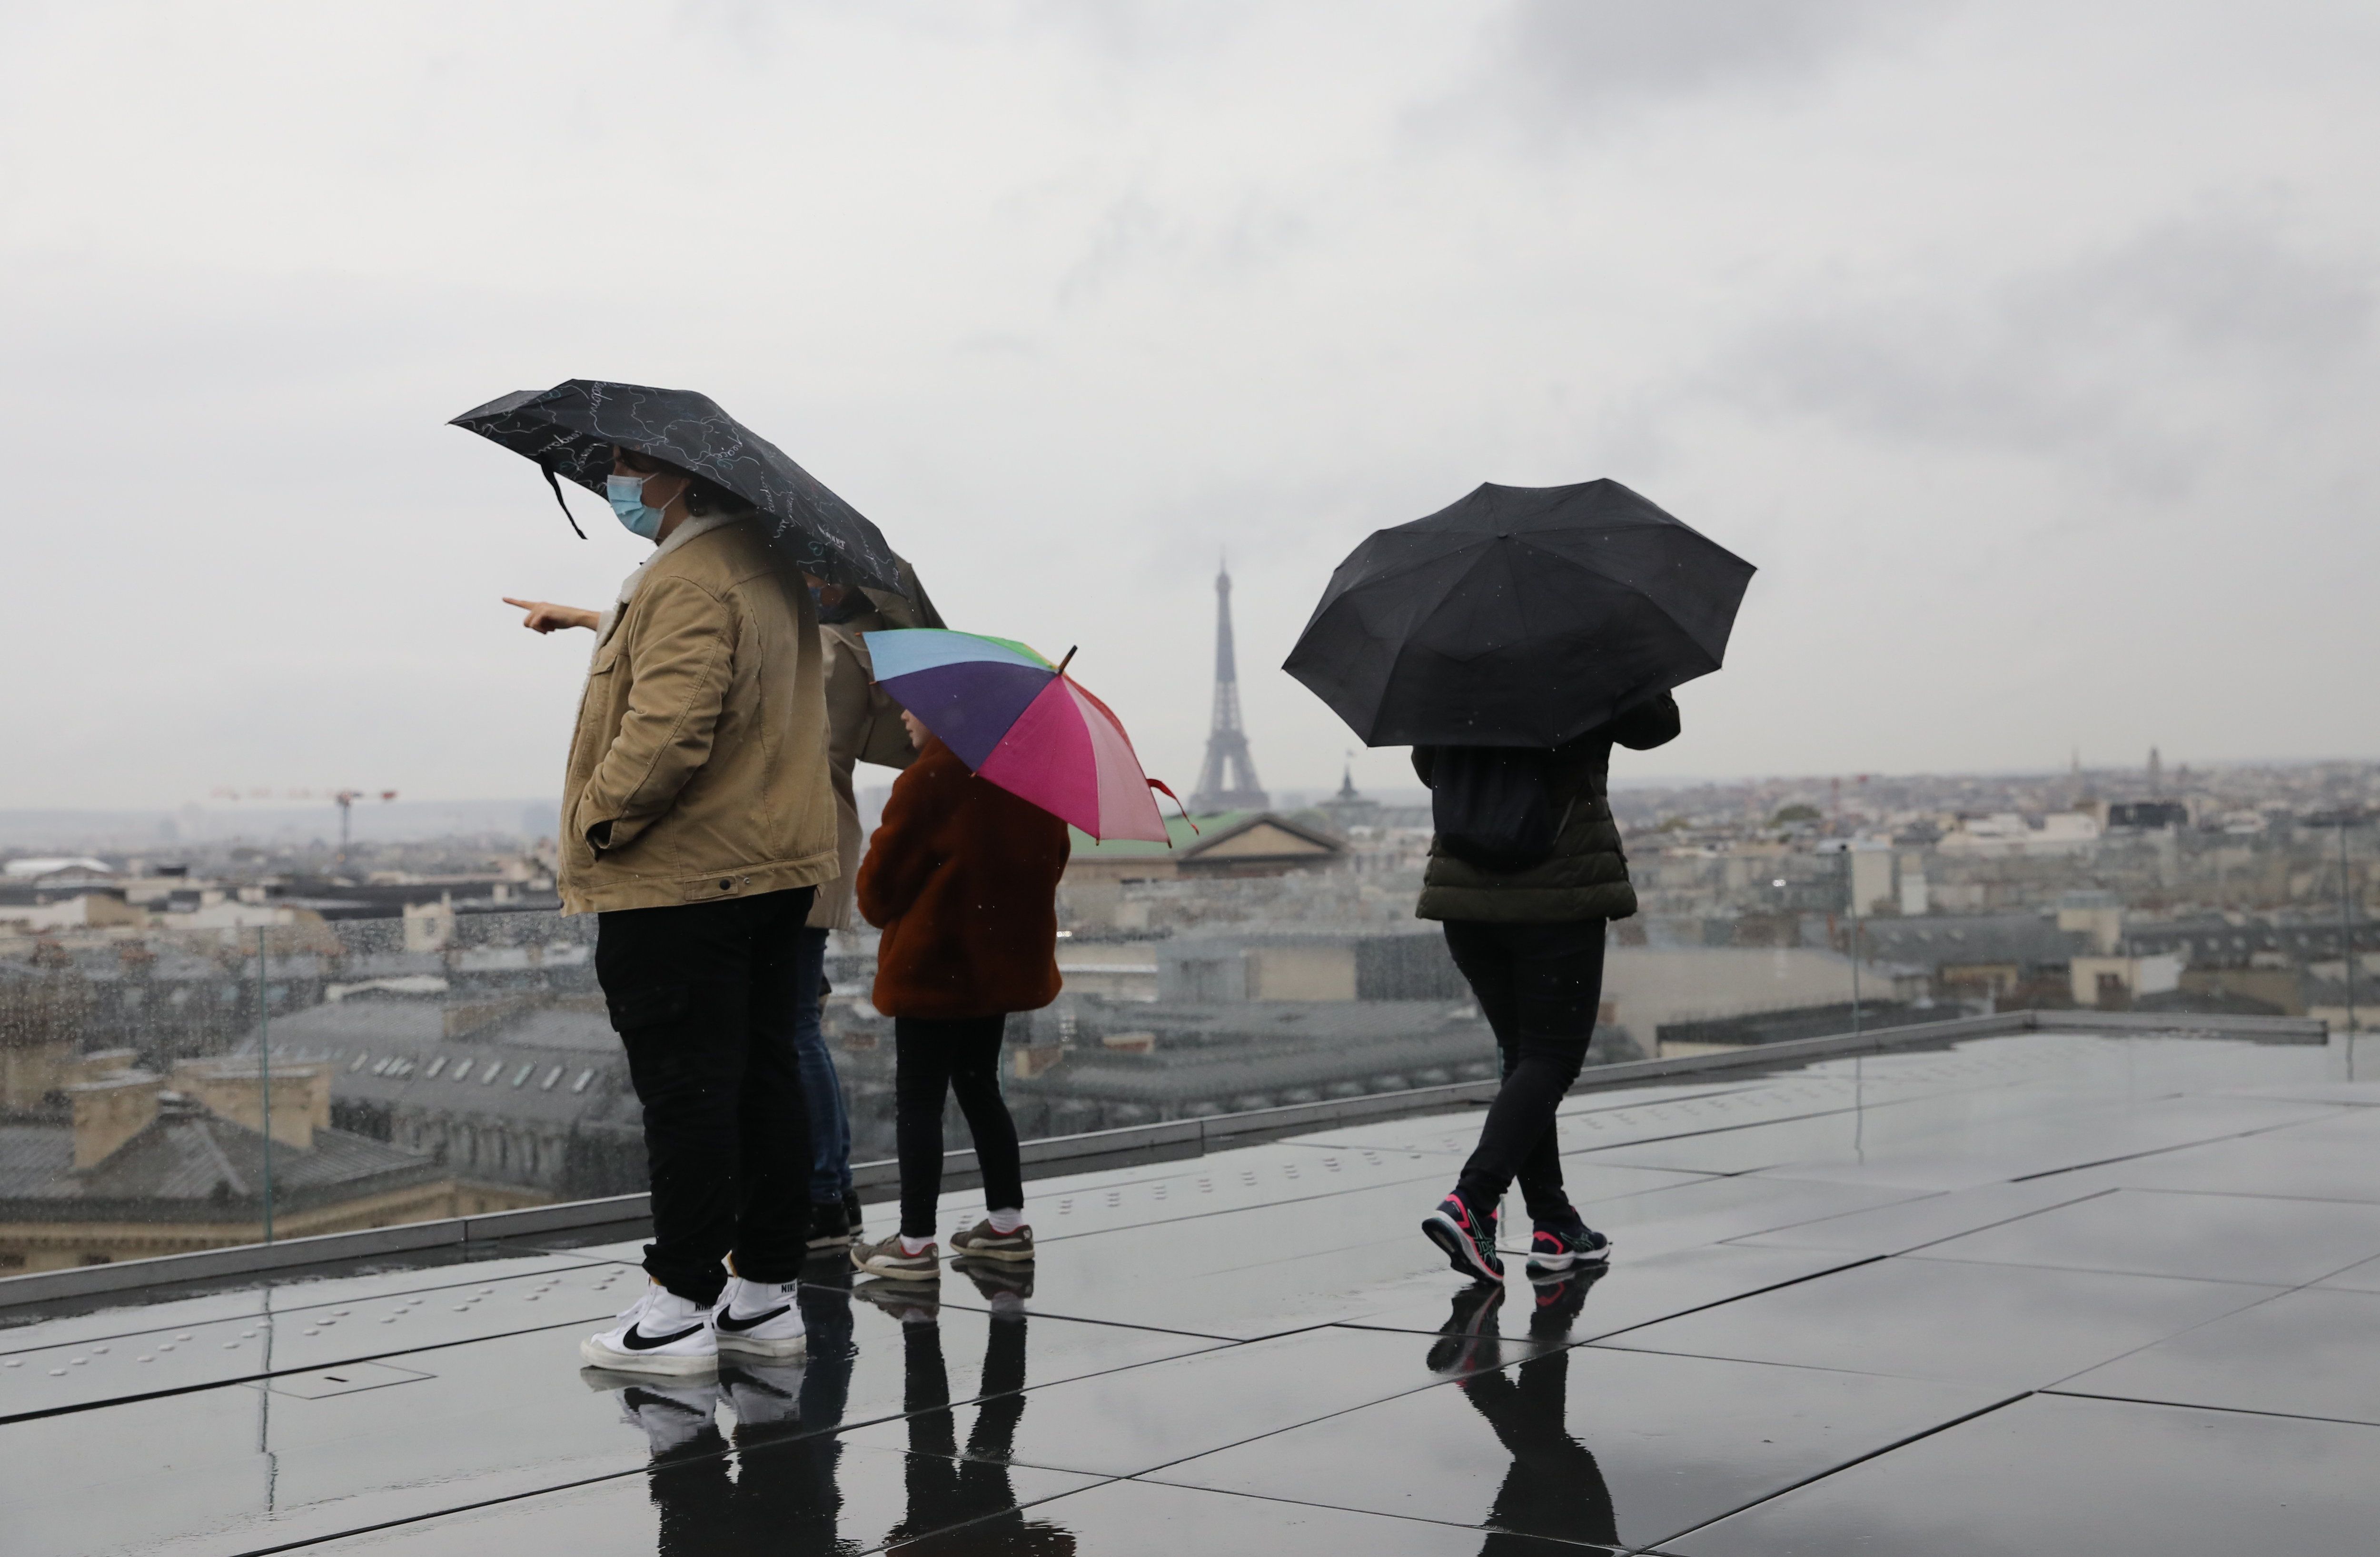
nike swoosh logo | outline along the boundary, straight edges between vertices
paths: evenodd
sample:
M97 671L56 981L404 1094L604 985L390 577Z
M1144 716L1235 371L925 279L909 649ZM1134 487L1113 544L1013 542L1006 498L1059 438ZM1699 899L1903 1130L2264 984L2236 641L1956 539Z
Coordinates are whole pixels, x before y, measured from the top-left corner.
M662 1337L646 1337L634 1326L628 1327L622 1338L622 1344L630 1351L643 1351L660 1348L698 1333L704 1326L698 1323L672 1335Z
M757 1316L739 1319L724 1311L716 1316L715 1322L719 1329L734 1333L740 1333L789 1312L790 1305L779 1307Z

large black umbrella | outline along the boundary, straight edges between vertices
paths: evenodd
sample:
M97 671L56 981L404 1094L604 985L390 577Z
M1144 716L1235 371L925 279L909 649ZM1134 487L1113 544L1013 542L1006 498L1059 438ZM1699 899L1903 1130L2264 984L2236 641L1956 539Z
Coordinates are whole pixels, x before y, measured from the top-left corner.
M1484 485L1438 514L1374 533L1341 565L1283 667L1324 699L1369 745L1439 744L1553 748L1594 727L1632 704L1718 668L1753 567L1619 482L1602 480L1550 489Z
M558 475L601 493L612 468L614 444L687 469L747 500L773 523L772 537L806 572L835 582L898 591L897 560L877 527L772 444L759 437L698 392L574 379L544 391L517 391L456 417L452 424L478 433L540 464L551 483Z

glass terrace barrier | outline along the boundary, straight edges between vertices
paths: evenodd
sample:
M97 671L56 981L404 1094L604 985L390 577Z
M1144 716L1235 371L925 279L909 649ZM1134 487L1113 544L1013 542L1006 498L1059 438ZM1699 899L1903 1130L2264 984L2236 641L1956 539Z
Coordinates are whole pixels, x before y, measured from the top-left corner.
M0 905L0 1274L635 1192L646 1186L640 1115L592 968L595 920L499 901L412 903L396 918L351 918L256 887L209 904L143 906L102 890ZM2371 833L2351 812L2271 828L2110 828L2073 846L2019 819L2024 837L1937 838L1810 825L1789 806L1756 825L1722 827L1617 795L1643 911L1611 926L1590 1064L1705 1053L2022 1007L2316 1016L2341 1030L2372 1004ZM1321 868L1197 873L1149 845L1078 845L1061 898L1062 995L1049 1008L1011 1017L1002 1078L1022 1135L1037 1138L1489 1078L1498 1071L1493 1037L1436 927L1412 918L1428 839L1427 819L1375 810L1307 828L1344 846ZM892 1023L870 1005L874 933L833 937L821 1025L842 1077L858 1162L892 1158ZM968 1139L953 1109L946 1138Z

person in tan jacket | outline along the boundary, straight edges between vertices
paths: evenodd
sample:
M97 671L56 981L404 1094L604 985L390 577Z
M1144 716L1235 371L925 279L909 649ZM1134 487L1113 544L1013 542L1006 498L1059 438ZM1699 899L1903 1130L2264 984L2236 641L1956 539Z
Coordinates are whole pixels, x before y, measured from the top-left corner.
M596 970L643 1110L654 1233L643 1262L653 1283L620 1325L582 1343L585 1361L607 1368L686 1374L715 1367L721 1348L776 1358L802 1350L802 1324L792 1296L805 1250L812 1151L795 1038L801 932L820 887L839 872L820 641L811 593L772 547L747 503L681 468L625 448L616 452L610 497L624 525L657 546L604 613L523 601L532 630L592 626L597 639L568 759L562 812L560 885L565 912L599 914Z
M855 767L859 762L905 770L917 756L896 703L874 683L871 659L864 636L867 632L944 625L905 561L900 565L902 593L880 592L809 580L819 609L829 734L829 760L838 826L839 877L822 886L800 938L801 978L806 991L796 1015L796 1045L808 1107L813 1156L808 1247L847 1247L861 1233L861 1213L850 1170L851 1136L840 1079L820 1027L820 1002L825 991L824 961L831 932L854 927L853 891L864 844L856 795Z

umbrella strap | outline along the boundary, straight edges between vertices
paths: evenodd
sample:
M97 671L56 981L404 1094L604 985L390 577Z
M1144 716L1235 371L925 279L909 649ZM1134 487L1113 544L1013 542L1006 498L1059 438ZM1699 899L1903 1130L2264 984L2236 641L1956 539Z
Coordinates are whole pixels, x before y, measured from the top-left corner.
M561 493L556 473L552 465L540 461L540 468L575 533L583 541L588 538L583 530L578 527Z
M1169 786L1160 780L1147 779L1148 786L1173 800L1184 820L1191 828L1195 834L1204 835L1190 818L1182 801Z

